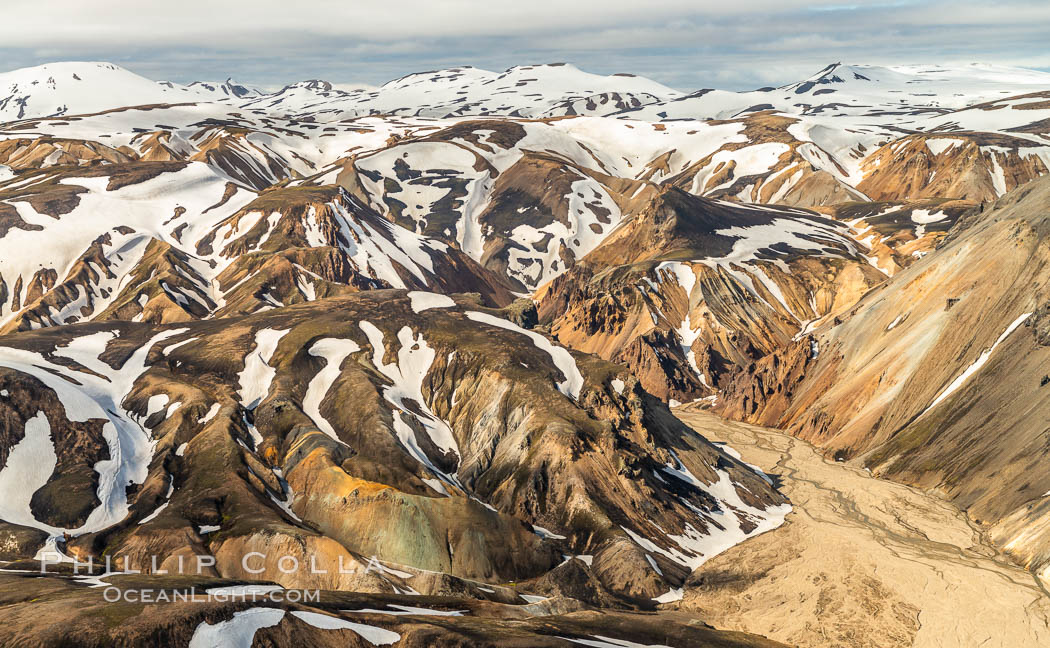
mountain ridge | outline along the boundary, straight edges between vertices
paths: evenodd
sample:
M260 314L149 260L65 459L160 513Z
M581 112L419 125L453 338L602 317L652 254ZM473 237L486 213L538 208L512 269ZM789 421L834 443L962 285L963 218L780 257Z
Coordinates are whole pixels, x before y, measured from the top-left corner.
M334 91L331 82L292 81L273 93L231 82L195 81L183 84L152 82L112 63L84 61L51 62L0 73L0 86L31 85L38 86L57 74L61 77L87 76L100 69L112 71L106 91L134 90L143 94L133 103L111 96L105 98L114 106L153 104L157 98L248 101L300 87L345 96L376 98L393 91L410 91L420 84L438 84L461 89L474 85L484 85L505 91L513 86L539 82L556 85L553 91L561 98L548 100L547 110L570 99L580 99L605 93L648 97L654 103L671 102L711 91L701 90L684 93L638 75L619 73L604 76L585 72L568 63L549 63L515 66L499 72L464 66L408 74L385 83L373 90ZM805 79L772 88L738 92L716 91L727 96L761 95L779 90L807 95L813 86L841 86L857 80L878 84L918 83L945 96L943 87L965 82L968 77L972 83L989 87L977 91L975 96L993 100L994 86L1046 87L1050 80L1050 73L1022 68L973 63L967 66L911 65L867 65L834 63ZM422 95L416 94L400 100L384 99L364 114L396 112L409 105L421 105ZM98 102L82 107L58 111L65 103L29 112L19 111L17 118L50 116L57 113L95 112ZM490 106L482 111L449 113L443 116L490 114L517 116L513 111L499 111ZM957 108L976 103L977 99L967 96L960 101L956 92L951 107ZM154 93L140 80L161 85L171 92ZM11 106L24 98L13 93L4 101ZM619 111L637 111L641 106L620 106ZM465 81L465 85L450 86L453 81ZM512 85L505 88L499 85L500 80ZM12 113L8 110L0 115L10 117ZM836 77L839 71L848 79ZM309 83L321 83L311 89Z

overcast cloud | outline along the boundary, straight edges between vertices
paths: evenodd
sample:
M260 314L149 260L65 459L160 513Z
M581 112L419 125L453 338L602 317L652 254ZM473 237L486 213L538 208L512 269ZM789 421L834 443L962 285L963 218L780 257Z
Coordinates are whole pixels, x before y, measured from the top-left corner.
M148 0L4 0L0 12L0 70L60 60L108 60L151 78L184 81L233 77L243 82L272 87L307 78L322 78L341 84L378 84L414 71L468 64L498 70L517 64L566 61L597 73L633 72L684 90L706 87L743 89L798 80L833 62L872 63L951 63L988 62L1050 70L1050 0L1006 0L1002 2L923 0L738 0L734 2L655 0L648 2L613 0L403 0L382 3L357 0L315 0L301 3L269 0L180 0L176 2Z

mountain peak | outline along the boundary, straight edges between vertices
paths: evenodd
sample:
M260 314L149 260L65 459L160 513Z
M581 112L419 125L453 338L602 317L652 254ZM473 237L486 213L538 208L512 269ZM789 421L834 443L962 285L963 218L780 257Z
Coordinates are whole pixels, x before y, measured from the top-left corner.
M89 113L108 109L112 107L192 101L200 97L182 87L172 85L166 86L138 75L112 63L70 61L44 64L0 74L0 121L14 120L77 113Z
M223 82L195 81L185 86L197 92L200 92L218 99L227 98L249 98L265 94L258 89L237 83L232 77L229 77Z

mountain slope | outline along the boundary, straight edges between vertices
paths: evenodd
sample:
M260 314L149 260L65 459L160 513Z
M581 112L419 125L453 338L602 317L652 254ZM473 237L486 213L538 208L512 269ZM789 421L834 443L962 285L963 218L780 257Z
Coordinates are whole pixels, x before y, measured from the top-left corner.
M729 388L721 412L747 420L779 425L845 459L856 459L875 473L942 492L989 529L999 545L1037 572L1050 562L1050 545L1044 532L1049 484L1041 467L1046 455L1041 411L1046 408L1046 315L1048 252L1045 204L1050 200L1050 182L1044 178L1017 189L984 210L972 211L953 228L944 244L860 300L847 318L817 327L812 333L823 351L814 359L801 344L763 360L751 376L743 376Z
M573 268L540 291L539 319L551 326L552 334L562 343L627 365L638 375L644 387L660 397L682 401L714 396L731 373L789 344L817 322L841 312L870 287L884 280L884 275L871 266L845 226L807 211L751 206L697 198L674 188L656 194L598 247Z
M8 463L0 475L6 493L5 528L35 528L74 556L110 554L140 565L155 554L160 565L173 570L185 548L217 556L216 571L225 577L272 579L288 587L348 588L384 592L440 586L424 576L427 570L476 581L500 583L542 577L555 591L583 584L607 596L646 601L678 586L693 568L736 542L779 525L789 507L764 478L691 432L618 367L588 356L576 356L476 305L429 293L372 291L238 318L164 327L130 323L96 323L7 336L0 355ZM358 575L283 573L272 563L256 576L246 572L239 557L249 550L290 551L293 545L302 559L365 561L369 555L408 571L393 581ZM16 484L22 460L50 456L52 467ZM562 567L560 555L588 555L587 569L574 575Z
M459 251L389 223L339 187L275 189L258 195L229 183L202 163L143 162L85 167L57 167L19 177L19 181L0 184L0 213L3 217L2 242L9 251L0 261L0 321L6 331L59 325L93 318L139 320L162 323L248 312L317 298L326 294L382 287L438 289L453 292L478 292L489 304L504 305L513 299L500 280Z

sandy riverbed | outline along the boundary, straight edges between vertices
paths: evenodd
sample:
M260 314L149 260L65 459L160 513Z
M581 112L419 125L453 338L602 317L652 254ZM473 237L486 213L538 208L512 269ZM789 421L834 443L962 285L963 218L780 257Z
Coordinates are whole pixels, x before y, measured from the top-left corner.
M871 477L865 470L824 459L811 445L779 432L724 420L709 414L680 409L675 413L713 442L725 442L739 452L744 460L769 472L795 507L782 527L737 546L703 565L693 576L680 608L699 612L706 621L721 629L747 631L798 646L994 648L1050 647L1050 596L1034 576L1001 558L963 514L948 503L913 488Z

